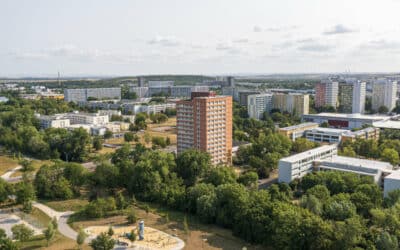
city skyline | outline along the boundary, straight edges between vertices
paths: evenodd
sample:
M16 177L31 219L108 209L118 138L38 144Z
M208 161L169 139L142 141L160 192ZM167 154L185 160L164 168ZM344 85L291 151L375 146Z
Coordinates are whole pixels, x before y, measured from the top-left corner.
M359 72L396 72L400 59L400 28L396 19L400 1L396 0L370 1L318 1L314 0L296 1L292 0L278 1L230 1L226 0L216 1L121 1L111 4L106 1L16 1L5 1L0 2L0 25L5 38L0 41L0 77L27 76L56 76L59 71L65 76L80 75L188 74L257 74L290 73Z

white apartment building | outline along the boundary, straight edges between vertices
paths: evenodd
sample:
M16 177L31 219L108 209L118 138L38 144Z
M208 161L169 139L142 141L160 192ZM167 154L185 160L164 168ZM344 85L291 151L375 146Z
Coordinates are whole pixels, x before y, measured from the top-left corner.
M49 116L41 115L37 115L37 117L39 120L40 124L40 128L44 129L51 128L65 128L70 126L70 120L66 118L63 117L63 115L55 115Z
M121 116L122 112L121 114L121 111L117 110L99 110L97 113L100 115L107 115L109 118L110 120L113 115L120 116Z
M352 113L358 113L363 114L365 110L366 89L366 83L364 82L358 81L354 81L353 86L353 90L352 109Z
M373 83L372 92L373 90L372 99L372 109L376 111L378 111L379 107L383 106L387 107L389 111L392 111L394 107L395 109L396 104L397 94L397 82L382 78L377 80Z
M109 123L109 116L107 115L101 115L98 113L85 113L73 112L71 113L66 113L64 117L70 120L70 124L72 125L77 124L83 124L100 125L104 125L108 123Z
M68 102L85 102L90 98L101 100L106 99L121 99L121 88L88 88L86 89L65 89L64 92L64 100Z
M266 112L270 112L272 108L272 101L273 95L269 93L264 93L266 94L262 94L250 95L248 97L248 114L250 118L259 119L263 118L263 113Z
M307 130L303 133L305 134L305 138L309 140L314 142L327 143L340 143L342 135L347 132L349 130L330 128L325 128L319 127L309 130Z
M327 83L326 96L326 105L334 107L337 107L338 97L339 84L340 83L331 81Z
M364 176L369 176L373 178L374 182L380 185L384 181L383 178L387 175L393 172L393 166L389 163L380 161L363 159L348 157L339 156L335 155L335 156L315 162L315 171L322 171L326 170L333 171L349 172Z
M130 92L135 93L138 98L142 98L150 96L149 95L149 87L140 86L136 87L137 86L131 86L129 89Z
M295 179L298 179L313 171L314 161L319 160L327 159L332 157L337 154L337 145L325 145L320 147L304 152L284 158L279 161L279 176L278 178L279 182L289 183Z

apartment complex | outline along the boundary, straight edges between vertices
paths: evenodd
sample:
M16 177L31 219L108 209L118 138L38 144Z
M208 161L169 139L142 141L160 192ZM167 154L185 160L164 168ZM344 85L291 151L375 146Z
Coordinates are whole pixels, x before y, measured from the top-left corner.
M192 92L205 92L209 91L209 87L207 86L169 86L168 82L163 85L158 85L152 84L152 86L150 87L143 87L131 86L129 89L130 92L132 92L136 93L137 97L140 98L150 97L156 95L163 95L175 98L188 98L190 97Z
M62 115L53 115L49 116L43 115L37 115L40 125L40 128L44 129L51 128L66 128L70 126L70 120L66 118Z
M326 159L332 157L337 154L337 145L325 145L320 147L281 159L279 162L279 175L278 179L280 183L281 182L289 183L295 179L298 179L313 171L314 161L319 160Z
M297 125L281 128L278 129L278 133L279 133L289 138L293 141L297 140L296 139L304 136L304 131L320 127L318 123L307 122L309 123L302 123Z
M343 113L352 113L353 95L353 85L354 84L350 83L342 82L344 83L339 83L339 93L338 97L339 101L339 111Z
M353 96L352 109L352 113L358 113L363 114L365 111L366 88L366 82L356 81L353 83Z
M320 113L318 114L311 114L303 115L303 120L307 122L314 122L319 124L326 123L331 127L338 128L352 129L356 128L360 128L364 125L373 125L375 122L389 120L392 116L378 115L352 114L328 113Z
M390 112L396 106L397 90L397 82L386 79L378 79L373 83L372 92L373 90L372 101L372 109L376 111L382 106L385 106Z
M386 178L390 176L394 173L399 173L399 171L395 171L390 163L372 160L361 159L349 157L337 156L337 145L325 145L320 147L304 152L284 158L279 161L279 182L289 183L294 180L301 178L307 174L316 171L337 171L354 173L359 175L372 177L375 183L380 184L386 182ZM396 178L392 178L394 179L390 186L400 186L400 179Z
M265 93L263 94L249 95L248 98L248 114L250 118L259 119L263 117L264 112L270 113L269 112L271 111L272 107L272 101L273 95L270 93Z
M338 98L339 84L337 81L333 81L329 79L330 80L324 80L319 83L316 84L315 89L315 106L317 107L330 106L336 108L338 105Z
M364 113L365 107L366 87L366 83L359 81L355 79L347 79L343 82L339 83L339 111L345 113Z
M240 91L238 92L239 100L239 104L242 106L246 106L247 108L248 104L248 96L253 95L260 94L260 92L258 91Z
M68 102L85 102L89 99L101 100L108 99L121 99L121 88L88 88L86 89L65 89L64 92L64 100Z
M272 106L274 109L278 109L282 112L287 112L295 115L299 115L308 114L309 112L309 95L299 94L295 93L291 93L289 94L274 94L272 98Z
M232 160L232 97L228 96L218 96L213 92L193 92L191 100L186 100L178 101L176 105L177 109L177 154L191 148L201 150L209 153L213 164L224 163L231 164Z

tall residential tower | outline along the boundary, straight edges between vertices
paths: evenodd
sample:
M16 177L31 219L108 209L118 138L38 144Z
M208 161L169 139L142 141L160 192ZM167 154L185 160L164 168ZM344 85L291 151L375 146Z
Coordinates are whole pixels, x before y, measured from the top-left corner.
M218 96L213 92L192 92L191 100L186 100L178 101L176 105L177 109L177 154L181 153L189 148L201 150L210 154L213 164L225 163L230 165L232 161L232 96Z

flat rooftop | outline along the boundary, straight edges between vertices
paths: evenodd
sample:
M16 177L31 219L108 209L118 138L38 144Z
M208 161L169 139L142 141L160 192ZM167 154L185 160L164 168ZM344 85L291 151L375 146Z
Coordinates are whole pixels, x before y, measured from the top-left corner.
M294 130L307 127L312 126L319 126L319 124L317 123L309 122L305 122L307 123L303 123L296 125L290 126L282 128L279 128L279 130L287 131Z
M320 113L318 114L306 114L302 116L305 117L330 117L335 118L354 119L358 119L375 120L377 121L390 119L393 116L381 115L372 115L358 114L360 113L355 114L351 114L335 113Z
M392 173L385 177L385 179L387 179L400 180L400 170L396 170L392 172Z
M350 131L348 130L343 129L329 128L320 127L316 128L310 130L314 132L330 133L335 133L342 134Z
M384 171L392 171L393 167L390 163L381 161L372 160L356 158L340 156L334 156L330 158L322 160L321 163L324 164L324 162L329 163L333 163L351 166L358 167L373 169Z
M373 123L373 126L376 127L380 128L395 129L400 129L400 121L392 120L386 120L382 121L378 121Z
M281 161L290 162L295 162L301 159L306 158L310 156L325 152L337 148L337 145L335 144L331 144L333 145L325 145L306 151L301 153L286 157L287 158L282 158Z

